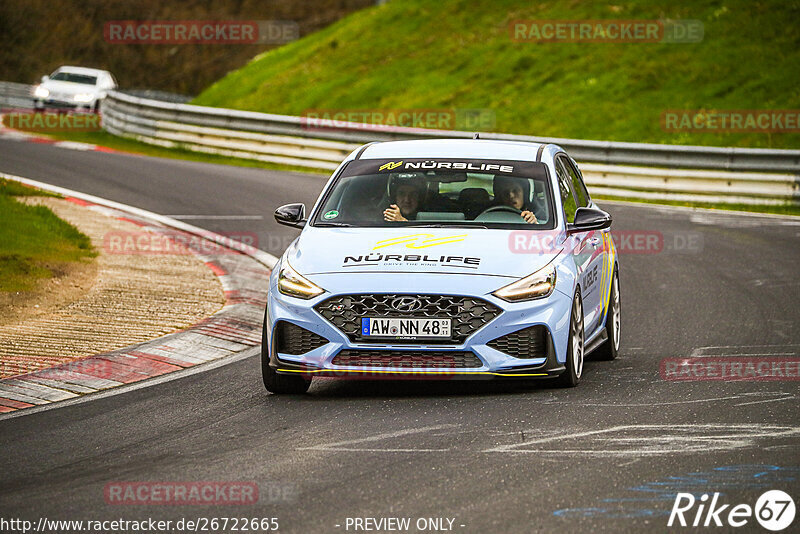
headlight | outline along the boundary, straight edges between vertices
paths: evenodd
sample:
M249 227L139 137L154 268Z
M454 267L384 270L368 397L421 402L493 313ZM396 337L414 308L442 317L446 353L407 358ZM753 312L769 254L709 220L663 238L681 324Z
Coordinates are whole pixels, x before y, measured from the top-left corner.
M95 97L91 94L85 93L81 93L74 95L73 99L77 102L86 103L91 102L94 98Z
M34 96L38 98L46 98L50 95L50 91L46 88L40 85L35 88L34 92Z
M556 282L556 269L554 265L551 264L530 275L500 289L492 293L497 297L510 302L537 299L547 297L553 292Z
M278 289L283 294L303 299L311 299L325 292L324 290L302 276L292 268L288 261L284 260L279 274L278 285Z

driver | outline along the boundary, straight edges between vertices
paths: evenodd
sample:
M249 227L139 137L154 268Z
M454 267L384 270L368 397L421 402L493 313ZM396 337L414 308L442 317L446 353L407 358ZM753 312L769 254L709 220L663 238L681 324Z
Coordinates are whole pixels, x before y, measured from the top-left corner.
M521 211L520 216L528 223L538 223L537 219L533 212L533 207L528 203L530 185L527 179L504 176L495 176L493 183L493 192L496 205L501 206L507 206Z
M400 175L392 178L389 185L390 199L393 203L383 213L384 221L396 222L412 220L416 219L417 214L419 210L425 189L424 179L418 177L414 175Z

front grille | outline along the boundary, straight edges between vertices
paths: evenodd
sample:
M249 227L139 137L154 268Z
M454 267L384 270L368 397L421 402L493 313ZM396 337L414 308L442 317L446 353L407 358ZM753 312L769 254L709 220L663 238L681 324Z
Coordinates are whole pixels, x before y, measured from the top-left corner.
M520 330L503 336L490 341L487 345L495 349L517 358L525 359L546 357L547 349L547 329L542 325L537 325Z
M279 321L275 329L276 346L277 352L292 355L301 355L329 343L327 339L301 327L292 323L283 321Z
M350 295L333 297L317 305L315 310L347 335L351 341L361 341L390 343L419 342L415 340L403 339L391 339L379 340L372 338L361 337L361 317L399 318L406 317L431 318L452 318L452 338L425 340L425 343L463 343L469 336L500 314L501 310L495 306L478 298L459 296L434 295L367 294L365 295ZM395 298L410 296L420 299L422 306L418 310L411 312L398 312L390 305Z
M332 361L333 365L344 366L378 367L397 368L479 368L483 365L480 359L472 352L438 351L387 351L365 350L342 350Z

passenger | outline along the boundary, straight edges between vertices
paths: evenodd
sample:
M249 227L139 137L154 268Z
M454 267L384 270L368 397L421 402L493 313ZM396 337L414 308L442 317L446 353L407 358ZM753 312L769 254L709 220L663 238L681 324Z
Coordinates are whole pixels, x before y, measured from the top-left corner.
M415 220L420 208L424 194L425 188L424 180L413 176L410 177L400 176L392 179L389 186L390 192L390 199L393 203L383 212L384 220L391 222L398 222L411 220Z
M538 223L537 219L533 212L534 208L529 201L529 195L530 185L527 179L502 176L495 176L493 183L493 192L496 205L508 206L521 211L520 216L528 223Z

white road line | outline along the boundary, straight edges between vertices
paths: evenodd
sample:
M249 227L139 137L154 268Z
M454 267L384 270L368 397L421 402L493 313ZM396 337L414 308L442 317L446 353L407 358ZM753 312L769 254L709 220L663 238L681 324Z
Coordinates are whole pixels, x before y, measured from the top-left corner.
M660 402L656 404L652 402L646 403L589 403L591 402L581 403L581 406L608 407L656 407L666 405L672 405L689 404L705 402L711 402L740 399L742 395L738 395L719 397L691 400ZM558 400L540 402L540 404L567 404L574 405L574 402Z
M440 452L450 450L448 449L425 449L385 448L381 449L377 448L353 448L345 446L361 443L370 443L404 436L414 434L424 433L447 428L454 428L460 426L455 424L444 424L412 429L407 429L379 434L362 438L306 447L297 448L296 450L335 451L358 452L364 451L367 452Z
M97 147L96 145L78 142L68 141L53 142L53 146L74 150L83 151L94 151Z
M662 425L620 425L597 431L582 432L542 438L521 443L515 443L483 450L482 452L491 453L545 454L599 456L651 456L655 455L709 452L719 450L731 450L755 445L756 441L761 439L790 437L800 434L800 427L763 425L717 424L685 425ZM595 436L585 441L586 449L555 448L523 448L547 443ZM656 436L613 437L612 433L625 431L630 432L658 431L660 434ZM622 448L630 445L634 445L629 448ZM640 443L651 445L636 445Z

